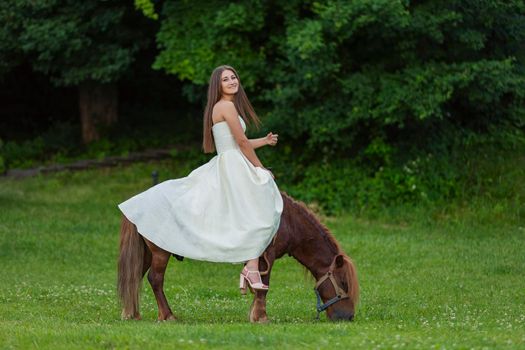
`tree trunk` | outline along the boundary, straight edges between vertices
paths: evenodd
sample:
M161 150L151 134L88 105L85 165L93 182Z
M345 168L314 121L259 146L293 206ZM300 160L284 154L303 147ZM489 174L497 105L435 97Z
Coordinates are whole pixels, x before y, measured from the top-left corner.
M103 84L92 81L84 82L79 85L79 106L82 128L82 138L85 145L100 138L100 137L106 129L117 121L118 113L118 93L116 84Z

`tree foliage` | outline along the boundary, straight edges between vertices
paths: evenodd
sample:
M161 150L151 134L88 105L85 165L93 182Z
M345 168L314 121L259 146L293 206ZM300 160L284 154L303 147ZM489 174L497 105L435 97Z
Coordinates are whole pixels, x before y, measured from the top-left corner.
M7 24L0 29L0 39L4 39L0 45L0 75L7 73L15 66L23 64L44 75L56 86L78 86L80 119L82 124L82 138L86 144L98 139L102 133L118 119L118 96L116 82L129 70L139 50L147 46L148 40L146 26L142 25L145 19L137 13L132 5L124 1L76 1L72 0L60 1L56 0L42 1L21 0L0 2L0 21Z
M142 19L134 14L133 7L122 1L59 1L55 0L45 1L20 0L0 2L0 21L5 24L0 29L0 74L4 73L14 66L24 61L29 61L33 69L46 75L57 85L73 86L88 80L107 83L116 81L128 70L138 50L147 44L148 39L137 26Z
M153 3L149 0L135 0L135 8L138 10L142 11L143 14L147 17L153 20L157 20L159 18L158 13L155 12L155 7Z
M264 28L264 17L265 13L263 1L250 1L239 3L200 0L198 1L175 1L165 3L163 11L165 18L162 22L160 31L157 36L157 40L163 49L157 58L154 67L175 74L181 79L186 79L196 84L202 85L207 84L212 69L217 66L217 62L227 62L244 71L253 73L243 75L245 85L249 87L254 86L257 76L265 59L264 46L257 47L252 45Z
M416 138L452 124L482 132L494 125L508 123L522 127L525 119L525 71L523 62L525 35L525 5L522 1L474 0L423 1L387 0L344 0L270 2L259 0L244 0L233 3L225 1L166 1L162 9L161 26L157 39L161 49L154 66L199 86L205 85L212 69L219 64L231 64L237 68L252 97L268 117L266 121L282 135L304 143L313 155L319 152L344 154L355 147L365 147L376 139L393 139L401 135Z

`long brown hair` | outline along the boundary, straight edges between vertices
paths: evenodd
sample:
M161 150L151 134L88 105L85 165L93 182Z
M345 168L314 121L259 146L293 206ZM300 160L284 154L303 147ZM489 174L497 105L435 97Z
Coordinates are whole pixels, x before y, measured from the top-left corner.
M234 96L233 102L237 111L248 125L254 124L258 129L261 124L260 120L254 110L242 86L239 76L233 67L226 65L222 65L216 68L215 68L210 77L207 98L207 102L204 113L203 122L203 151L206 153L211 153L215 151L215 148L212 131L213 122L212 117L213 107L222 98L221 77L223 71L230 70L234 73L238 81L238 91Z

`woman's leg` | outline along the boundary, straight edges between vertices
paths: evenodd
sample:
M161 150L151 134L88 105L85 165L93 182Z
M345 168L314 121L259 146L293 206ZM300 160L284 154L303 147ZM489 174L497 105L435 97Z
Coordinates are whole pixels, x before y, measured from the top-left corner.
M248 269L250 271L258 271L258 266L259 258L254 259L250 260L246 263L247 270Z
M241 273L240 280L240 284L241 294L246 294L246 280L251 288L249 289L256 290L268 290L268 286L263 283L260 274L258 267L259 257L248 261L243 269Z

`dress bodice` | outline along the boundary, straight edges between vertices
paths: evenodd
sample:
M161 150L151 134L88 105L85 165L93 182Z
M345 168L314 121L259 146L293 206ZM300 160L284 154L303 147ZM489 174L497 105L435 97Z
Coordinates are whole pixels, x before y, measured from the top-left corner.
M240 148L231 131L226 121L220 121L222 122L215 123L212 127L212 131L214 139L216 149L218 154L233 149L240 149ZM246 131L246 125L243 119L239 115L239 119L244 132Z

